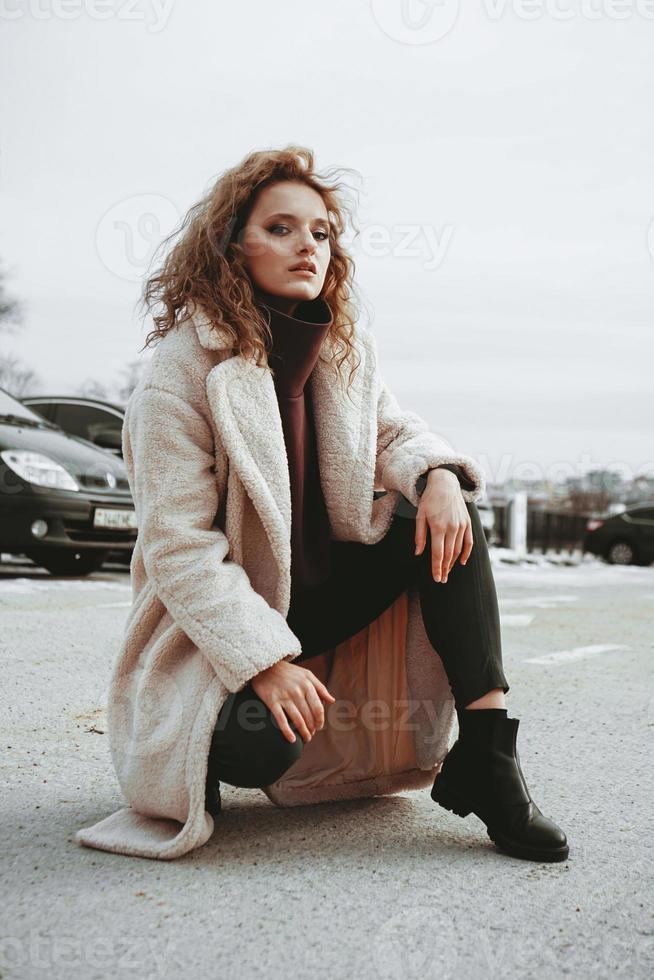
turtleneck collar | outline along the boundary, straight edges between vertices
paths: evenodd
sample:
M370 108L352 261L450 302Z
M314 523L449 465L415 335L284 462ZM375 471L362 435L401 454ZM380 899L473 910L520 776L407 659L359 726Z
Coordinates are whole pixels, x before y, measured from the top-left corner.
M320 349L333 321L333 313L326 301L319 297L313 300L299 302L293 316L281 312L269 306L260 299L259 303L269 314L273 345L269 358L269 363L274 372L274 383L278 397L297 398L303 395L305 386L318 357Z

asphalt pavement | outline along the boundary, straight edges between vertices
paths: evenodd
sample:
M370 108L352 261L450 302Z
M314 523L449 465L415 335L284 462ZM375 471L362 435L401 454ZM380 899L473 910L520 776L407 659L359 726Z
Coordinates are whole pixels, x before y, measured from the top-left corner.
M10 560L0 564L3 751L2 852L3 905L0 974L3 978L285 978L539 978L651 977L654 973L652 898L652 762L654 743L653 632L654 567L610 566L589 557L578 563L504 562L492 551L500 604L509 716L521 718L517 746L533 799L568 833L570 857L559 865L524 861L498 852L475 815L463 819L433 804L428 790L303 808L277 809L261 791L224 786L221 829L203 847L173 862L138 859L79 847L73 834L125 804L110 762L105 715L108 680L130 602L129 574L115 565L82 580L55 579L28 564Z

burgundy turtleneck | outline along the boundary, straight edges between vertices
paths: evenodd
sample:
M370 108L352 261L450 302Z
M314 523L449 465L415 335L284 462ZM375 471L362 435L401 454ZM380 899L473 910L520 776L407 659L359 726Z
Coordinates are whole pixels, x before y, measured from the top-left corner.
M323 342L333 321L333 314L325 300L318 298L299 302L292 316L271 307L263 301L258 301L269 314L273 345L268 357L278 401L288 460L291 495L291 594L307 591L327 580L331 570L331 530L321 485L315 435L313 408L308 382Z
M288 461L291 493L291 590L293 595L312 589L328 579L331 572L331 529L321 485L315 435L313 408L308 382L323 342L333 321L333 314L328 304L321 298L299 302L293 315L282 313L259 298L258 303L268 315L274 344L268 356L278 401ZM450 464L440 464L455 472L464 488L472 486L461 467ZM416 489L420 496L427 481L426 472L418 478Z

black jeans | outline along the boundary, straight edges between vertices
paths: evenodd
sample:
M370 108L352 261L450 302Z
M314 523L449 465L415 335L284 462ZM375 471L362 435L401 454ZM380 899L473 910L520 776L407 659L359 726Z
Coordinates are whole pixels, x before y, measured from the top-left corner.
M416 508L402 495L387 534L375 545L333 541L334 569L328 581L310 592L292 597L286 621L302 643L302 653L292 662L297 664L330 649L363 629L400 596L409 584L418 583L422 617L427 636L443 663L458 710L495 688L510 690L503 670L498 601L484 532L475 502L466 502L473 533L473 547L465 567L457 559L445 583L433 580L430 530L422 553L415 556ZM248 683L240 691L229 694L219 713L209 755L208 786L217 780L240 787L262 787L275 781L298 759L305 744L292 721L288 721L297 738L292 744L282 734L272 713Z

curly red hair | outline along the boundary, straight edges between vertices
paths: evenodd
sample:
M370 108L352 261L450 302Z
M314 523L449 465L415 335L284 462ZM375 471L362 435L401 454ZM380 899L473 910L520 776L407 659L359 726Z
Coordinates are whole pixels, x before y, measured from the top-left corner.
M145 346L149 346L190 315L197 303L212 322L225 329L232 338L234 352L255 360L258 365L266 364L272 338L266 321L254 298L253 284L243 262L243 251L238 238L263 187L282 181L301 181L321 195L328 214L331 257L320 296L329 304L334 319L329 333L343 352L338 369L354 350L352 339L359 308L355 300L354 261L341 242L348 216L357 235L350 203L342 193L347 184L330 182L335 172L352 168L333 168L325 175L316 172L313 152L308 148L291 144L283 148L253 151L235 166L221 173L208 192L190 208L179 226L158 247L165 248L177 235L181 236L157 271L145 281L141 301L151 314L155 327L146 337Z

